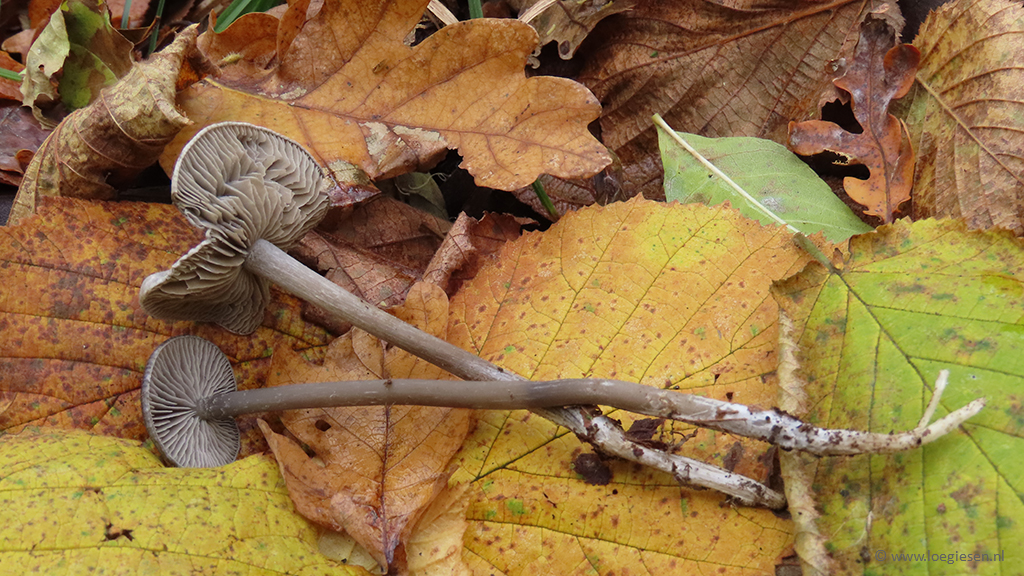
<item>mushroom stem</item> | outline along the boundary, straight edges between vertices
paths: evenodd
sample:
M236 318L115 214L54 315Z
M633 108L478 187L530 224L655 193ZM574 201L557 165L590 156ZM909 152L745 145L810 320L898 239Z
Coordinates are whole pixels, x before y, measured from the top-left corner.
M333 313L371 334L432 363L463 379L470 380L524 380L483 359L419 329L373 306L319 275L270 242L260 239L253 244L243 265L247 270L272 282L290 293Z

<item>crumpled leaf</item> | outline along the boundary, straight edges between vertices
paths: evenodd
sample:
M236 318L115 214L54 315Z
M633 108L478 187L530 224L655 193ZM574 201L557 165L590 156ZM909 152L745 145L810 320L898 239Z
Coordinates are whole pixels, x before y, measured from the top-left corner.
M817 120L789 124L789 147L799 155L813 155L827 150L843 155L851 162L865 165L871 174L867 180L850 177L844 178L844 189L853 200L866 207L865 213L879 218L887 223L892 222L901 204L909 200L913 182L915 159L907 125L888 112L890 102L903 96L910 90L920 57L919 50L908 44L895 45L897 32L883 19L869 16L862 25L856 52L845 73L833 81L836 86L850 94L851 106L863 132L854 134L846 131L835 123Z
M1024 482L1019 455L1024 448L1024 426L1020 392L1024 383L1024 287L1024 244L1005 231L969 232L963 221L927 220L913 223L903 221L854 238L839 270L828 271L816 262L772 291L793 322L804 363L801 370L807 401L798 415L819 426L886 432L916 427L931 396L939 370L950 369L949 383L935 417L940 417L978 397L987 397L987 407L952 434L918 450L886 455L866 455L823 460L794 453L781 455L791 506L813 507L821 514L816 526L799 525L798 539L823 539L819 554L803 552L816 561L804 574L927 574L994 573L1024 565L1024 549L1009 543L1024 542ZM1005 553L1002 562L940 561L938 553ZM934 554L930 560L898 562L893 554ZM834 566L821 565L826 557L834 559Z
M510 215L487 213L479 221L462 212L458 217L423 273L423 281L441 287L447 295L452 296L459 290L463 283L475 277L481 267L486 263L493 260L506 242L514 240L520 236L521 222Z
M1024 233L1024 162L1019 154L1024 144L1024 118L1017 112L1024 102L1024 53L1018 40L1024 32L1024 11L1018 3L1001 0L985 0L976 2L950 2L929 15L913 43L922 53L921 65L913 89L903 101L903 115L918 155L913 206L913 217L964 217L972 228L1004 227L1019 235Z
M244 574L254 576L294 575L299 576L369 575L365 570L332 561L317 553L317 530L294 511L279 473L271 457L254 456L217 469L164 468L152 454L131 441L73 431L45 429L0 437L0 542L0 564L6 573L186 574L195 575Z
M604 167L610 158L586 127L600 112L595 98L582 86L565 78L524 77L523 65L536 44L536 34L530 27L515 20L478 19L446 26L411 49L402 40L420 19L428 0L350 0L324 3L312 16L307 16L308 0L293 0L281 20L266 14L250 14L239 19L222 34L204 33L199 44L214 62L221 62L221 75L199 83L179 95L178 104L197 125L181 133L160 160L168 172L183 144L203 126L222 120L247 120L269 127L304 144L329 171L339 159L360 166L373 180L431 167L448 147L459 149L463 164L481 186L511 190L529 184L542 172L571 178L589 176Z
M591 35L600 39L588 53L579 80L589 87L602 102L602 140L621 160L624 170L623 189L650 198L663 197L662 172L655 129L650 118L657 112L677 130L709 137L748 136L785 142L787 121L817 116L820 95L831 89L824 63L852 56L858 24L868 12L884 3L879 0L816 3L788 0L766 3L761 0L741 0L725 3L712 3L699 0L640 2L634 10L605 19Z
M410 534L421 516L447 482L449 461L461 447L470 425L470 411L445 408L408 406L366 406L286 411L281 419L287 429L316 455L311 458L297 442L262 426L277 459L299 512L311 520L334 530L344 530L369 552L381 566L404 568ZM385 349L381 341L360 330L354 329L331 343L322 367L310 365L297 354L282 350L275 358L268 386L307 382L389 378L443 378L442 370L397 348ZM399 318L443 339L448 315L447 298L438 287L420 283L413 287L404 305L392 310Z
M26 57L27 70L22 88L24 104L32 107L33 113L40 122L51 128L55 122L44 115L43 109L60 100L70 110L84 107L97 98L100 90L114 83L132 68L131 53L133 46L112 27L104 0L69 0L53 12L47 25L32 45Z
M821 232L832 242L841 242L856 234L871 232L873 228L859 219L809 167L783 146L768 140L744 137L711 139L679 132L678 136L763 206L806 235ZM716 174L712 172L665 131L659 129L659 137L665 169L665 193L667 201L696 202L713 205L729 201L748 217L769 224L774 222Z
M449 341L530 379L607 376L761 406L774 405L778 309L767 292L773 278L785 278L810 260L783 229L762 226L729 208L633 201L574 211L543 233L531 232L512 242L452 299ZM771 574L776 560L791 545L791 524L767 511L722 506L723 495L680 487L670 476L621 461L606 462L611 474L605 485L588 484L572 464L587 449L572 435L527 411L485 411L455 461L459 467L452 480L472 482L466 559L475 573L531 574L571 574L585 569L597 574L633 573L640 565L651 574ZM734 468L735 472L764 480L772 452L762 444L707 431L699 431L674 451ZM680 442L690 427L664 425L647 431L653 442ZM637 418L614 411L627 429Z
M150 318L138 304L138 290L146 275L165 269L203 238L174 207L160 204L91 202L62 198L46 198L36 215L15 226L0 227L0 266L4 276L0 288L0 416L0 430L16 430L28 424L87 429L99 433L143 440L147 435L140 410L139 389L146 362L155 347L174 335L193 334L212 340L230 357L241 389L262 385L270 367L270 354L277 348L305 348L325 345L331 338L329 332L301 320L301 301L272 289L273 304L254 336L239 337L215 326L183 322L171 323ZM252 415L237 419L243 431L243 455L267 449Z
M549 2L542 0L512 0L508 3L517 11L520 20L529 23L537 32L539 36L538 49L550 42L557 42L559 56L566 60L571 59L579 46L600 20L609 16L632 9L634 5L634 0L553 0Z
M181 32L171 45L145 62L137 65L116 85L103 92L93 104L71 114L53 131L40 148L27 169L10 217L12 223L31 214L41 196L64 196L105 200L116 198L118 186L131 181L140 171L154 163L165 145L188 121L174 107L175 80L184 64L200 68L204 65L193 49L198 28L192 27Z
M21 88L21 83L17 81L6 78L0 78L0 98L16 101L20 104L22 99ZM25 68L21 63L15 60L6 52L0 52L0 68L14 72L22 72Z

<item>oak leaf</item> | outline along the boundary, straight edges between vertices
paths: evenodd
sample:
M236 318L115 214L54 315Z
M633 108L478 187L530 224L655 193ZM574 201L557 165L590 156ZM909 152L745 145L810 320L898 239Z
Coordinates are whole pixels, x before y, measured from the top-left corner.
M610 161L604 148L590 135L586 125L600 113L597 101L583 86L564 78L524 77L523 67L537 40L534 30L515 20L478 19L446 26L411 49L402 40L420 19L428 0L347 0L326 2L308 14L309 0L293 0L281 20L266 14L245 15L220 34L207 31L199 44L214 62L222 63L219 77L204 80L178 95L178 104L197 125L182 132L160 160L168 170L185 142L204 125L223 120L246 120L269 127L304 144L329 171L338 159L360 166L373 180L432 166L447 147L458 149L464 159L462 164L482 186L511 190L529 184L542 172L571 178L593 175Z
M317 529L295 513L278 470L270 456L253 456L217 469L164 468L156 457L135 442L76 431L37 429L0 437L0 555L0 572L6 575L75 573L108 574L161 574L279 576L370 576L365 570L329 560L317 552Z
M144 63L136 64L120 82L101 93L96 101L66 117L41 145L28 168L11 212L10 221L15 222L31 214L41 196L64 196L105 200L116 198L118 186L128 182L144 169L154 163L165 145L188 121L174 107L175 82L184 63L201 68L203 63L194 50L197 27L184 30L171 45Z
M810 259L793 245L791 235L780 228L764 227L729 208L633 201L571 212L544 233L531 232L510 243L452 298L448 340L530 380L592 376L617 378L761 406L774 405L778 308L767 292L773 279L782 279L802 268ZM587 484L572 464L585 449L573 435L526 411L480 411L479 423L456 458L454 481L471 482L466 559L475 573L530 574L572 574L584 567L598 574L628 574L640 564L650 573L678 574L699 573L745 574L770 572L791 541L791 525L767 511L722 507L722 495L680 487L670 476L621 461L610 461L607 485ZM674 451L732 467L738 473L764 480L772 451L758 443L701 431ZM663 424L652 431L654 440L675 444L693 429ZM628 429L635 418L621 412L612 413Z
M1024 235L1024 163L1019 152L1024 145L1024 118L1016 112L1024 103L1024 53L1018 40L1024 32L1024 11L1018 3L1001 0L987 0L978 2L950 2L929 15L913 43L923 55L913 90L901 102L905 119L918 154L913 209L913 217L964 217L973 228L1003 227Z
M794 324L792 339L800 345L802 387L795 389L807 398L803 405L780 396L781 407L818 426L885 433L916 427L933 393L940 370L949 370L949 381L935 416L940 417L976 398L986 397L988 407L947 436L920 449L893 454L870 454L823 460L794 452L782 454L782 469L791 511L814 511L821 516L815 523L796 513L798 546L807 576L866 574L864 555L869 555L872 574L948 574L1005 570L1005 566L1024 566L1024 548L1005 544L1024 541L1023 472L1019 455L1024 448L1024 420L1020 396L1024 380L1024 242L1003 230L970 231L964 221L931 219L911 223L905 219L853 239L839 266L829 270L813 262L799 274L775 285L773 294ZM915 562L899 562L893 557L898 553L921 554ZM989 554L989 562L967 559L966 554ZM990 561L1002 552L1001 562Z
M373 406L298 410L284 412L282 421L289 432L316 455L311 458L298 443L263 426L268 442L277 458L299 512L320 525L347 532L373 556L382 567L406 567L406 546L416 522L447 483L449 461L461 446L470 425L470 411L445 408L405 406ZM442 370L397 348L385 348L382 342L361 330L355 329L331 343L322 367L312 366L295 353L282 350L275 358L268 387L293 383L388 378L441 378ZM447 298L438 287L421 283L412 288L404 305L391 310L400 318L436 336L444 337L448 315Z
M659 112L674 129L707 137L750 136L785 142L787 121L818 116L818 99L831 88L824 64L852 55L857 26L866 14L883 2L843 0L828 2L739 0L722 4L700 0L640 2L634 10L603 20L591 35L598 40L585 54L586 63L578 78L603 102L601 124L603 141L620 159L625 170L623 188L653 198L663 198L661 163L652 115Z
M300 348L325 345L332 337L324 330L301 320L301 301L273 290L273 303L254 337L239 337L213 325L158 321L146 315L138 304L138 290L147 274L166 269L203 238L172 205L93 202L64 198L46 198L36 214L17 225L0 228L0 267L3 271L0 304L0 430L13 431L30 424L86 429L96 433L139 439L147 437L140 409L139 390L146 362L155 347L174 335L195 334L213 341L231 358L241 389L262 385L270 367L270 355L277 347ZM266 450L266 445L252 415L240 419L245 454Z
M866 165L870 174L866 181L851 176L844 179L845 192L856 202L866 207L865 213L879 218L886 223L892 222L901 204L909 200L913 182L915 159L909 132L905 123L889 113L890 102L907 94L913 83L920 56L918 49L906 44L895 45L896 32L886 20L869 16L862 25L860 37L855 54L846 71L833 82L836 86L850 95L851 106L863 132L852 133L831 122L815 120L789 124L789 147L800 155L812 155L828 150L844 156L851 162Z

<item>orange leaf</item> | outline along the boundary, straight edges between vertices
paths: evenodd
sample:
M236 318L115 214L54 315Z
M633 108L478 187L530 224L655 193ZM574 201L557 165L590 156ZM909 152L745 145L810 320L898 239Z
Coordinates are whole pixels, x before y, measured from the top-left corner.
M198 325L188 322L170 323L153 319L143 312L138 303L138 289L147 274L166 269L182 254L194 246L201 236L174 207L156 204L91 202L62 198L46 198L36 214L17 226L0 227L0 269L4 270L0 293L0 416L0 429L9 431L29 424L88 429L96 433L136 439L146 438L138 396L143 369L154 348L170 337L190 332L214 341L231 358L241 388L251 388L263 382L270 367L269 355L276 348L322 346L331 338L324 330L301 321L299 300L273 290L274 305L269 310L262 326L251 338L233 335L213 325ZM265 445L252 417L240 418L246 454L264 450Z
M405 565L405 545L416 522L448 480L448 463L469 431L470 411L444 408L397 406L378 407L349 407L287 411L281 418L288 430L317 455L313 459L294 441L262 425L299 512L311 520L332 529L346 531L383 566ZM397 348L385 349L380 341L357 328L331 343L322 368L309 365L297 354L283 349L275 358L269 385L354 379L399 378L442 378L442 370ZM404 305L392 310L399 318L443 338L448 316L447 298L438 287L422 283L413 286Z
M888 112L891 101L907 94L913 84L921 53L913 46L905 44L895 46L895 32L884 19L869 16L862 25L861 34L853 60L844 75L833 81L836 86L850 94L853 112L862 129L860 134L847 132L833 122L819 121L789 123L789 145L793 151L802 155L812 155L828 150L841 154L869 169L870 175L866 181L847 176L844 180L845 190L852 199L867 208L866 213L880 218L887 223L892 222L899 205L909 200L913 181L915 159L908 130L904 123Z
M245 120L271 128L304 144L325 167L340 159L359 166L374 180L432 166L447 147L459 149L464 164L482 186L512 190L527 185L543 172L570 178L590 176L610 162L605 149L589 133L586 125L600 113L597 101L583 86L564 78L524 77L523 66L538 40L535 31L518 21L480 19L444 27L415 47L409 49L402 40L419 21L428 0L343 0L326 2L311 16L307 14L308 0L293 0L280 20L264 13L243 18L218 35L208 30L199 43L213 61L222 63L220 76L197 84L179 95L178 104L197 125L183 132L161 159L167 170L186 141L204 125L223 120Z

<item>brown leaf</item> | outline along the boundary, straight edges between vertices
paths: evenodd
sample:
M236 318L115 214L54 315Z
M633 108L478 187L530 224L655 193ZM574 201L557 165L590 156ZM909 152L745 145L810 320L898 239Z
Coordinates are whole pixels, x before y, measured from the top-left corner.
M565 78L525 77L522 67L537 41L532 28L515 20L478 19L445 27L411 49L402 40L419 21L427 0L346 0L326 2L310 16L308 0L294 0L280 20L266 14L235 23L221 34L205 33L199 43L213 61L222 63L221 75L198 84L179 95L178 103L199 128L221 120L246 120L272 128L305 144L328 170L338 159L357 164L374 180L432 166L447 147L458 148L464 159L462 164L482 186L512 190L530 183L541 173L570 177L590 176L610 161L603 147L589 133L586 125L600 113L596 100L584 87ZM191 128L183 132L160 160L169 169L182 145L195 133ZM237 52L235 48L251 43L253 51Z
M929 15L913 43L922 53L921 67L913 91L903 101L910 133L918 153L913 209L914 219L933 217L964 217L972 228L1004 227L1019 235L1024 234L1024 163L1019 152L1024 145L1024 119L1018 111L1024 103L1024 53L1020 40L1024 31L1024 11L1019 3L1002 0L985 0L977 2L951 2Z
M29 424L88 429L95 433L142 440L147 436L140 409L139 389L145 364L155 347L172 336L191 333L214 341L231 359L241 389L262 385L270 367L270 353L277 348L324 346L331 336L325 331L300 319L301 302L273 289L273 302L254 336L239 337L213 325L158 321L146 315L138 304L138 290L147 274L166 269L203 237L174 207L160 204L91 202L64 198L45 198L36 213L14 226L0 227L0 268L4 273L0 292L0 430L13 431ZM238 420L243 432L243 454L250 454L267 448L251 415Z
M20 185L25 170L34 153L45 139L50 132L42 129L31 113L27 108L18 105L0 107L0 181L7 184Z
M373 304L384 307L396 306L403 302L409 289L422 275L451 224L390 197L378 195L356 206L333 210L316 230L302 239L295 251L296 258L323 273L329 280ZM310 307L310 318L339 334L347 331L350 326L346 321L332 317L326 312Z
M20 104L22 99L21 88L21 83L17 81L6 78L0 78L0 98L12 100ZM0 68L15 72L20 72L24 70L24 66L16 60L12 59L7 52L0 52Z
M193 26L181 33L174 43L142 64L138 64L117 84L102 92L98 100L64 119L42 145L27 170L9 219L13 223L32 213L41 196L64 196L105 200L116 198L118 185L129 181L143 169L155 162L164 146L188 121L174 107L175 80L184 60L198 58L193 49L198 27Z
M866 13L881 2L877 0L814 2L799 0L739 0L723 4L700 0L640 2L634 11L605 19L591 35L602 40L594 45L579 79L594 91L603 104L601 126L604 143L620 157L625 173L623 189L652 198L663 198L661 160L651 115L659 113L677 130L711 137L732 136L753 136L785 142L787 121L817 116L819 96L830 88L824 64L851 55L857 26Z
M538 179L542 184L556 211L555 215L550 214L539 198L532 185L521 188L513 192L517 199L533 208L537 213L555 221L569 212L594 203L603 205L628 198L621 187L622 169L616 164L616 168L609 167L591 178L569 180L543 175Z
M888 112L890 102L905 95L912 86L920 55L916 48L907 44L895 45L896 32L885 20L869 16L862 25L861 34L854 57L845 73L833 82L836 86L850 94L853 112L862 129L861 133L849 133L833 122L817 121L789 123L789 147L800 155L813 155L827 150L844 155L852 162L865 165L871 174L867 180L850 177L844 179L845 190L853 200L866 207L865 213L880 218L886 223L892 222L900 204L910 199L914 170L914 154L906 125Z
M423 275L423 281L439 286L450 296L454 295L464 282L474 277L479 269L487 262L493 259L507 241L514 240L520 236L521 222L511 216L487 213L479 221L461 213L427 267Z
M287 411L281 418L289 432L316 454L311 459L296 442L261 425L276 456L298 511L309 519L328 528L346 531L384 567L405 565L405 546L415 523L447 481L449 460L460 448L470 424L470 411L428 407L389 406L385 407L352 407ZM397 348L385 349L381 341L355 328L331 344L322 367L311 366L296 354L283 350L276 356L269 385L353 379L444 377L440 369ZM411 289L405 305L394 310L399 317L439 337L445 337L448 312L447 298L439 288L421 282Z
M614 14L630 10L635 6L633 0L618 0L614 1L596 0L569 1L565 0L510 0L509 4L518 12L518 18L534 27L540 37L539 48L550 42L556 42L559 56L563 59L571 59L582 42L601 20Z

